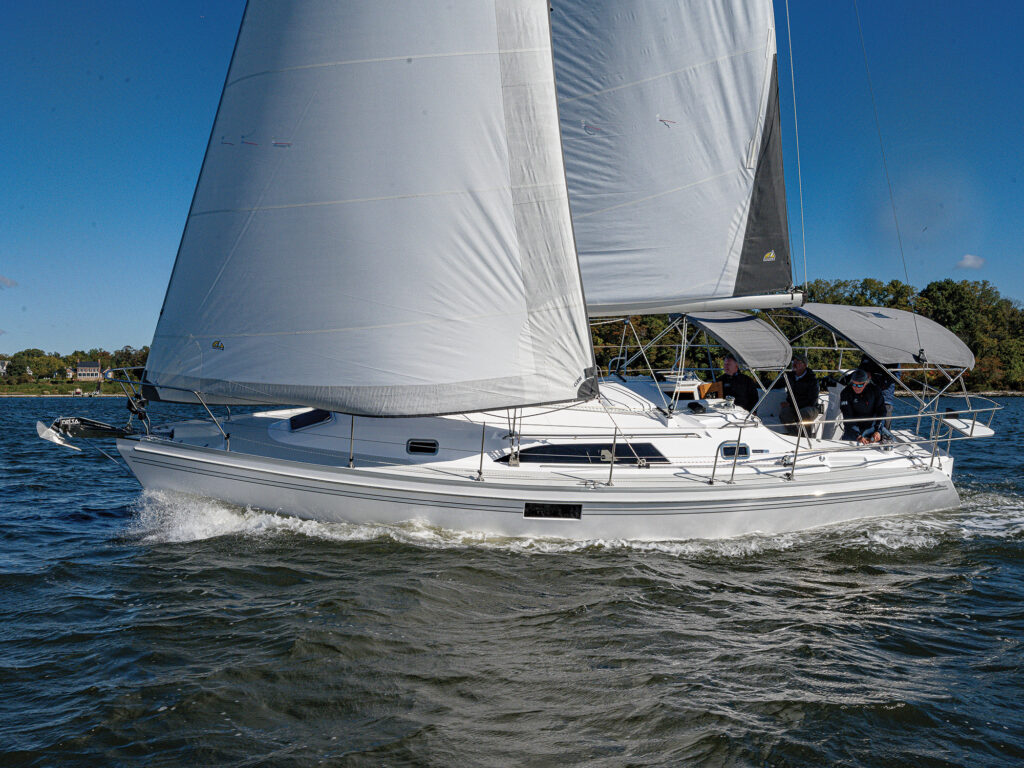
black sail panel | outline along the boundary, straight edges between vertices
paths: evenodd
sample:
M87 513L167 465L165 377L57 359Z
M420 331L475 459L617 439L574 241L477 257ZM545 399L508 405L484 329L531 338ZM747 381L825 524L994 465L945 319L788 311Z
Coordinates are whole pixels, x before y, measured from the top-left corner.
M792 279L783 163L776 59L773 63L770 93L755 175L754 185L734 294L738 296L757 294L790 287Z

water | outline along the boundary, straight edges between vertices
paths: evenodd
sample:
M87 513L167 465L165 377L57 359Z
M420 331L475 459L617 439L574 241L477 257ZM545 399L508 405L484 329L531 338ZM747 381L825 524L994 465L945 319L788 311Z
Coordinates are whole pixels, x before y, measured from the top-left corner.
M872 520L799 534L648 544L498 539L417 526L351 526L305 522L201 500L145 493L101 456L73 454L35 439L34 421L66 412L120 422L123 400L3 399L0 439L0 765L705 766L1013 766L1024 764L1024 472L1024 400L1006 399L997 440L959 444L957 481L965 504L960 511Z

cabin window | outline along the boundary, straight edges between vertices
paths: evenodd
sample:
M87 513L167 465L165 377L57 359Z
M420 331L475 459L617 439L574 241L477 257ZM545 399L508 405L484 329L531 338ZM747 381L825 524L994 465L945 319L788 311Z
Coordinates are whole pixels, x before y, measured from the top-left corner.
M577 464L609 464L614 444L610 443L581 443L551 444L534 446L520 450L518 454L520 463ZM650 443L633 443L628 445L622 441L614 445L615 457L615 464L638 464L638 458L647 464L656 463L668 463L668 459ZM507 454L496 460L501 463L510 463L511 454Z
M295 431L330 420L332 414L328 411L319 409L315 409L290 417L289 422L291 431Z
M720 453L723 458L732 459L736 457L738 452L738 458L749 458L750 454L750 447L746 444L739 444L738 446L734 443L721 445Z
M439 444L437 440L419 439L409 439L406 444L406 451L410 454L419 454L434 455L438 453Z

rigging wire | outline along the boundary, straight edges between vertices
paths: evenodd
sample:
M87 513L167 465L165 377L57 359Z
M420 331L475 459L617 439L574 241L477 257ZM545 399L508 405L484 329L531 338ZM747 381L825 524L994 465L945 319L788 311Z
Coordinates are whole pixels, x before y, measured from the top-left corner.
M804 276L803 287L806 294L808 280L805 229L804 207L802 189L802 176L798 125L794 66L793 61L793 44L790 26L789 2L786 0L785 6L786 10L786 20L791 80L791 88L793 99L793 115L796 146L796 154L798 178L798 189L800 209L801 243Z
M909 275L895 203L893 187L888 167L876 101L873 87L857 0L853 0L869 91L871 98L875 123L879 141L883 167L888 187L889 197L895 225L899 249L907 285L911 285ZM910 300L915 331L920 352L923 356L923 347L917 321L917 313L915 297L911 296Z

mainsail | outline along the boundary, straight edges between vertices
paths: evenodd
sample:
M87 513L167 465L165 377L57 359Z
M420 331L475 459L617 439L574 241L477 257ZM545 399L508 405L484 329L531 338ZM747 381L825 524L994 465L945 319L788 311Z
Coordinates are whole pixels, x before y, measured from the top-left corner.
M562 135L575 231L589 314L596 315L679 311L715 305L715 300L753 296L788 288L791 278L779 118L774 20L771 0L685 0L668 4L643 0L552 0L552 30ZM733 302L733 306L770 306L763 299Z
M405 417L574 400L594 394L593 355L572 235L559 136L547 4L545 0L463 0L355 3L249 0L149 358L147 375L163 399L192 399L185 390L199 390L206 401L302 404L355 414Z

